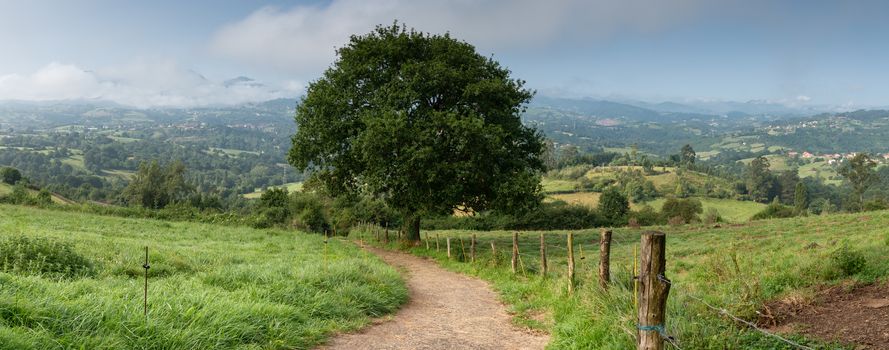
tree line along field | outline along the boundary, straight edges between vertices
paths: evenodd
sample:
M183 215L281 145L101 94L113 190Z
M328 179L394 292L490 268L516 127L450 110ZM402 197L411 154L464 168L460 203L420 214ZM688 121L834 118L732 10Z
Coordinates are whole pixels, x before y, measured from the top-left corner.
M0 205L0 349L126 348L131 349L290 348L309 349L333 333L357 329L377 317L396 310L407 298L406 286L397 271L349 243L334 239L325 244L323 236L289 231L109 217L5 205ZM148 315L143 315L144 247L150 247Z
M742 201L730 199L726 199L699 197L693 197L699 200L702 204L703 211L706 212L711 208L716 209L720 215L725 221L737 223L748 221L757 213L763 210L766 206L765 204L749 201ZM592 192L574 192L570 193L553 194L548 197L555 200L561 200L567 203L586 206L592 208L598 207L600 193ZM639 203L631 203L630 208L634 210L639 210L642 206L648 205L659 212L662 208L665 198L658 198L651 201Z
M724 179L698 172L686 170L681 176L677 174L677 167L656 167L657 174L644 176L645 179L652 182L660 193L672 194L677 185L681 181L701 187L707 182L716 183L715 187L722 188L729 188L730 184ZM570 204L579 205L594 208L598 206L601 193L578 189L580 182L576 180L559 179L548 176L543 179L542 184L544 191L548 193L548 200L560 200ZM704 212L715 208L725 221L738 223L748 221L757 213L764 209L766 205L762 203L723 198L693 197L701 201ZM597 167L586 172L583 177L595 181L601 179L615 179L618 172L630 170L641 170L641 167L617 166L607 166L603 167ZM665 198L661 197L645 201L631 202L630 206L632 210L638 210L647 205L658 211L662 209Z
M512 231L464 231L456 230L423 232L430 249L424 244L410 250L413 254L431 257L448 268L490 281L516 314L515 321L520 324L552 333L551 347L579 349L626 349L634 347L636 318L633 306L632 272L633 251L643 230L654 229L667 233L667 277L673 281L668 301L666 330L686 349L794 349L786 344L730 321L692 297L697 297L744 319L756 322L764 303L775 300L795 300L804 304L813 301L817 291L825 286L865 284L887 280L889 273L889 229L889 211L765 220L714 228L702 225L615 229L611 249L611 286L606 293L598 287L599 229L574 231L577 288L573 295L568 294L566 275L566 231L524 232L519 233L520 258L518 274L513 274L510 269ZM545 235L549 270L545 278L539 275L539 236ZM840 344L829 344L804 337L791 331L790 338L818 349L845 348ZM469 262L471 235L477 236L477 256L475 263ZM451 237L452 258L445 256L446 237ZM365 232L360 239L373 242L373 235ZM490 242L495 243L498 254L492 257ZM849 261L861 263L851 270Z

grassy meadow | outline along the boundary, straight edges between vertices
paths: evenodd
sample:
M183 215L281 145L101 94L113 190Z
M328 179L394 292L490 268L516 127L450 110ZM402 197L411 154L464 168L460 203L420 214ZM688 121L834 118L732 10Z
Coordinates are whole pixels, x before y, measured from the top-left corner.
M699 197L705 214L711 208L716 209L719 213L723 220L732 223L740 223L748 221L757 213L763 210L768 205L751 201L741 201L730 199L709 198ZM665 201L664 197L644 203L659 211L660 211ZM634 209L638 208L642 204L633 204Z
M730 199L709 198L703 197L695 197L702 202L703 209L705 213L711 208L716 209L724 220L728 222L737 223L746 222L757 213L765 208L765 204L749 201L741 201ZM560 200L570 204L580 205L595 208L598 206L599 200L601 193L593 192L575 192L573 193L563 193L550 195L547 197L556 200ZM654 200L642 203L631 203L631 209L638 210L644 205L649 205L654 209L660 211L666 198L658 198Z
M295 192L301 190L303 186L303 182L294 182L290 183L287 183L281 186L276 187L284 187L290 192ZM259 199L264 191L260 188L255 190L254 192L248 193L243 195L244 198L249 199Z
M407 298L407 290L398 272L348 242L333 239L325 244L323 237L299 232L108 217L5 205L0 205L0 349L226 349L303 349L312 347L336 332L354 330L368 323L371 318L395 311ZM145 245L150 253L148 316L143 315L143 265Z
M887 279L889 271L889 211L877 212L758 221L716 228L699 225L653 228L667 233L667 275L673 282L668 303L667 332L676 337L683 349L793 349L782 343L745 328L708 309L693 296L753 322L764 302L777 299L811 300L817 288L826 285L873 282ZM510 271L511 232L427 231L430 250L424 244L412 250L414 254L432 257L448 268L489 280L516 314L515 321L519 324L551 332L553 337L550 347L560 349L633 349L636 329L632 292L632 263L634 246L639 242L640 229L623 228L615 230L612 246L612 288L603 292L597 285L598 244L599 230L575 230L577 278L577 290L572 296L567 293L566 268L566 231L524 232L520 234L520 272L514 276ZM865 264L862 270L852 273L844 272L837 253L843 246L863 257ZM542 232L546 237L550 272L545 277L539 276L539 236ZM462 246L469 255L469 236L477 235L479 252L475 264L464 257L459 238L463 239ZM791 338L819 349L838 349L840 345L823 343L790 334ZM452 237L453 259L448 259L444 251L446 237ZM491 255L490 242L497 246L498 256Z

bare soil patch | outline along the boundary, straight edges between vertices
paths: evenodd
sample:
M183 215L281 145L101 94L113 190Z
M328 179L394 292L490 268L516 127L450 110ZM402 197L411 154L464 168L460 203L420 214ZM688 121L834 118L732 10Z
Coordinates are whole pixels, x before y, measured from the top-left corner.
M404 253L372 248L367 248L388 263L404 271L410 294L410 301L389 320L380 320L356 333L339 335L321 349L503 349L543 349L548 342L550 336L518 328L512 324L510 315L495 293L486 282L443 269L434 262Z
M889 349L889 284L875 284L849 290L843 287L833 287L820 291L813 302L807 303L792 299L777 301L767 304L762 313L760 323L780 332L798 332L814 338L854 345L856 349Z

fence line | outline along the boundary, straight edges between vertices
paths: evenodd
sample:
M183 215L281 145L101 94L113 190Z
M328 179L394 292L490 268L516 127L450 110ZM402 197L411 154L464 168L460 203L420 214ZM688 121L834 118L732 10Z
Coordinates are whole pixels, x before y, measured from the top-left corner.
M568 283L569 293L573 291L575 263L573 257L576 253L573 248L578 247L582 260L584 243L587 238L591 238L592 245L601 244L604 234L593 232L576 235L570 232L565 235L566 240L556 239L557 244L552 244L552 240L546 240L553 236L560 238L564 235L550 235L540 234L540 244L519 244L519 232L513 232L512 269L513 273L521 272L523 276L527 276L523 257L541 261L540 272L545 275L547 268L547 264L551 263L546 255L548 251L555 249L569 254L567 261L557 261L558 265L566 264L568 268ZM678 290L682 295L703 305L708 309L772 338L776 339L796 348L806 350L814 350L814 348L801 344L761 328L754 323L743 319L732 314L726 309L712 305L702 298L683 290ZM655 332L665 342L676 349L681 349L679 340L667 333L663 323L655 325L636 325L640 331ZM475 262L477 253L475 249L476 244L486 244L476 241L474 233L470 239L470 256L467 256L462 237L458 237L461 245L459 262ZM635 264L641 256L637 258L635 245L633 251L633 269L631 273L634 279L633 286L633 302L638 310L638 302L637 297L640 292L637 288L638 280ZM498 240L494 239L486 243L491 246L490 256L493 261L498 261L501 254L496 247ZM669 286L675 285L661 273L655 277L658 281ZM451 237L444 237L447 244L448 258L453 258L450 245ZM628 244L632 241L618 240L609 236L611 244ZM434 236L436 245L435 250L439 252L439 233ZM426 250L433 250L428 242L431 238L427 232L426 239ZM383 237L388 244L388 232L384 235L376 235L377 242ZM594 266L589 266L588 272L595 272ZM529 253L528 251L535 251L539 250L539 254ZM564 242L565 246L557 245ZM594 237L584 237L588 234ZM576 239L582 243L574 242ZM576 237L581 235L585 238Z
M760 332L765 335L772 337L800 349L810 350L814 350L814 348L804 345L798 343L771 332L765 330L753 323L745 320L730 313L725 308L721 308L714 306L707 302L702 298L696 296L686 291L681 291L683 295L702 304L708 308L720 314L730 318L737 322L742 323L755 330ZM662 276L657 277L662 280L662 282L672 285L672 282Z

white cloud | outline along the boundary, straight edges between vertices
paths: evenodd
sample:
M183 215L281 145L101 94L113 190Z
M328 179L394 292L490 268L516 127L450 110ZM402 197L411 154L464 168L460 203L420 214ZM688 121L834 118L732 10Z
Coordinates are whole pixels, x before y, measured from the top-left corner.
M796 97L796 101L801 102L807 102L811 101L811 97L804 95L799 95Z
M152 107L190 107L212 105L229 105L280 98L297 96L304 91L304 85L291 80L279 87L268 86L252 81L244 81L228 83L211 81L193 71L182 68L172 61L160 61L156 62L138 61L127 64L89 71L72 64L52 63L29 75L12 74L0 76L0 100L48 101L53 100L95 100L110 101L125 105L143 108Z
M256 11L241 21L227 25L217 32L209 46L214 52L258 65L269 66L300 74L316 74L335 59L335 48L346 44L350 35L367 33L379 24L387 25L396 20L423 31L438 33L448 32L477 46L485 52L506 49L527 49L544 48L557 39L569 38L578 43L599 39L620 31L647 32L661 29L698 14L706 8L728 1L680 0L672 1L650 0L557 0L549 1L527 0L497 0L487 1L453 0L428 1L412 0L334 0L329 4L297 6L289 9L266 7Z

